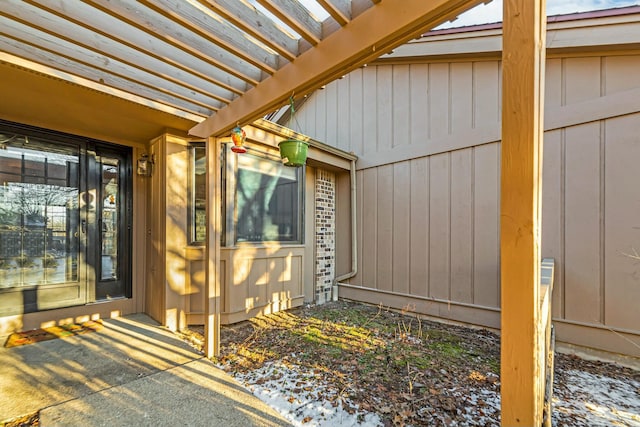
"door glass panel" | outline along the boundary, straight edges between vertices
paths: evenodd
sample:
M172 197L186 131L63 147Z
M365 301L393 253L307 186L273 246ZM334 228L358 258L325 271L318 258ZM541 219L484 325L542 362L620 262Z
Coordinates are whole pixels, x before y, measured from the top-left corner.
M5 288L64 283L78 280L79 222L78 196L79 166L79 150L74 147L57 147L16 135L11 137L0 135L5 140L0 142L0 277L0 288Z
M101 280L119 279L118 268L118 216L120 195L119 194L119 160L103 157L98 157L98 161L101 166L101 189L102 193L101 220Z

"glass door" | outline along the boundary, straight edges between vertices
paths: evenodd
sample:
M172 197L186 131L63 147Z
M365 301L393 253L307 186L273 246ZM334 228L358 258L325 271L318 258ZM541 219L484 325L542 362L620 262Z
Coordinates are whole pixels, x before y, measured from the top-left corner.
M15 315L112 299L131 297L131 153L131 149L84 140L64 135L8 125L0 123L0 316Z
M96 215L97 223L96 247L97 251L95 298L97 301L130 296L130 264L131 260L130 245L130 229L131 205L127 197L129 184L128 162L126 153L117 151L103 147L98 147L94 156L95 166L91 168L95 170L96 186L98 194L98 203Z
M0 315L26 313L63 306L82 304L86 302L86 281L82 250L85 237L81 225L85 222L83 200L88 195L81 178L83 153L79 145L59 142L54 146L36 137L0 132Z

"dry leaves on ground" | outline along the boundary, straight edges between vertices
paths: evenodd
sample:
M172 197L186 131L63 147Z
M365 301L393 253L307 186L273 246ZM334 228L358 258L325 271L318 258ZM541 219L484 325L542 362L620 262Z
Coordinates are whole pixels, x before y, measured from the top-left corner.
M405 313L397 313L384 308L340 302L262 316L248 322L223 328L220 362L228 372L244 375L275 361L309 369L313 376L308 384L330 384L316 399L337 400L349 411L363 411L377 413L387 425L447 425L458 419L479 414L468 415L468 407L475 406L484 407L486 414L481 410L480 416L486 418L486 424L491 426L496 410L495 405L490 403L498 393L499 341L491 332L426 321L412 315L410 306ZM304 388L304 382L297 388Z
M285 396L286 410L297 413L297 425L328 425L336 420L328 413L332 405L353 416L364 425L411 426L498 426L500 409L499 390L499 337L490 331L427 321L414 315L411 306L399 313L385 308L341 301L319 306L314 306L258 317L248 322L223 327L221 335L221 356L217 361L223 369L233 374L264 400L269 401ZM589 407L572 400L576 392L572 379L584 380L603 374L627 383L628 389L615 395L627 400L626 396L640 390L639 372L611 364L585 361L571 356L557 355L555 394L560 410L554 411L554 425L593 425ZM632 398L625 413L610 419L622 425L640 425L640 403ZM186 335L198 342L198 328ZM312 413L326 418L327 423L311 418ZM315 405L315 412L304 412ZM602 425L610 425L605 417Z

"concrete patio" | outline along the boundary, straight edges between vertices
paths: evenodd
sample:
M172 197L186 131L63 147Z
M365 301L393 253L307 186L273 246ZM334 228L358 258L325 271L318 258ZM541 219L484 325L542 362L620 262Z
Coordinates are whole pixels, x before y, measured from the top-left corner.
M21 416L40 411L40 426L160 426L165 425L283 426L289 424L273 410L245 390L234 380L177 337L143 314L103 321L104 327L96 332L11 348L0 347L0 423ZM7 337L2 337L3 344Z

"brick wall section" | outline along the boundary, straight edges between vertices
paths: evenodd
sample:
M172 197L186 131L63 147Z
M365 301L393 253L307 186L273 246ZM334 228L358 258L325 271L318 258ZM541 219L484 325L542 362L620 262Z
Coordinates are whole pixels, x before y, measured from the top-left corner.
M336 227L335 216L335 192L336 184L335 174L327 171L318 170L316 175L315 190L315 231L316 253L316 303L322 304L331 300L331 293L333 281L335 274L335 231Z

